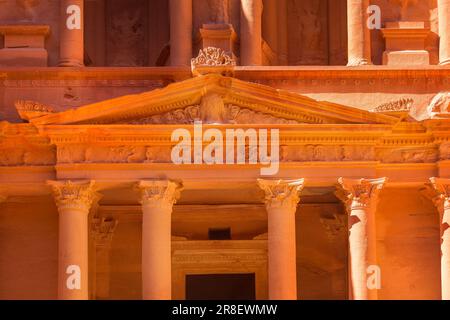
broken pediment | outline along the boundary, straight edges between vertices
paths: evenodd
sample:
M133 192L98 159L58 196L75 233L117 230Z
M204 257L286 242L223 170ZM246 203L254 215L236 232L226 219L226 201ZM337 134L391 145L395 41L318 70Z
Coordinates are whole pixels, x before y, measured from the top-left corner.
M314 124L392 124L397 122L396 118L388 115L373 113L355 108L328 102L318 101L302 95L217 74L208 74L172 84L167 87L135 95L125 96L80 107L63 112L30 119L32 123L38 125L117 124L190 124L197 120L207 123L220 124L298 124L303 123Z

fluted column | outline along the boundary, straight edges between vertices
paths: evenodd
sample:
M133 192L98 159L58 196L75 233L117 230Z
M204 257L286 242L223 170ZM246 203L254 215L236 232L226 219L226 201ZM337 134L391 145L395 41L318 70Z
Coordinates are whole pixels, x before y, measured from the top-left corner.
M164 181L142 181L138 184L141 191L141 201L143 214L142 237L142 274L143 300L171 300L171 217L173 206L179 196L181 185L175 182L162 180Z
M60 0L60 51L59 66L64 67L80 67L84 65L84 0Z
M441 290L442 300L450 300L450 179L434 178L430 178L431 182L434 188L437 192L437 196L433 200L438 209L440 216L441 246Z
M244 66L247 65L262 65L262 13L263 7L262 0L241 0L241 8L240 43L241 49L240 64Z
M376 209L379 192L386 182L386 178L374 179L348 179L340 178L339 182L343 189L347 192L348 200L344 204L348 205L349 251L349 264L350 268L349 285L354 300L377 300L377 289L369 289L368 278L369 266L377 266L376 251Z
M171 54L171 66L178 66L189 65L192 57L192 34L193 30L192 23L192 0L170 0L169 4L170 8L170 32Z
M88 300L88 216L95 194L93 188L94 181L73 182L69 181L50 181L49 184L52 188L59 215L58 268L58 299L63 300Z
M304 183L304 179L294 181L272 180L260 180L257 181L259 186L265 193L265 203L268 216L268 273L269 299L274 300L297 300L297 276L296 253L296 240L295 215L298 203L300 199L299 194L303 187Z
M450 0L438 0L438 14L439 26L440 48L440 56L439 60L441 65L445 65L450 64Z
M367 21L368 17L367 10L369 6L369 0L347 0L348 37L348 66L358 66L371 64L371 55L370 32L367 25Z

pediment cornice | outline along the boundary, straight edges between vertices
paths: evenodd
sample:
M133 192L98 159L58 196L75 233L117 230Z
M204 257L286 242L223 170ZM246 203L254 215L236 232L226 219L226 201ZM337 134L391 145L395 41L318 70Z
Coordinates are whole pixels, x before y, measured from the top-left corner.
M134 95L125 96L96 103L59 113L46 115L38 118L31 119L30 122L39 125L120 124L137 123L141 120L189 108L203 106L209 112L217 106L216 102L211 106L205 104L205 97L219 96L225 108L238 108L254 114L263 115L265 119L272 118L274 123L342 124L394 124L399 120L394 117L371 112L329 102L318 101L302 95L258 84L242 81L234 78L213 74L209 74L180 82L174 83L164 88ZM258 124L258 117L248 117L248 124ZM165 124L163 119L160 124Z

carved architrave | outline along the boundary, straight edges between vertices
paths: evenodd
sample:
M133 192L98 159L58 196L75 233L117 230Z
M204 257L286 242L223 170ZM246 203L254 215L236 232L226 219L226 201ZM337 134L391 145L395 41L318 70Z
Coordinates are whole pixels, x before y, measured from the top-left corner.
M299 202L300 198L300 193L304 186L305 179L293 180L268 180L258 179L257 182L259 186L265 193L265 204L268 209L273 208L284 207L295 210L296 207Z
M177 182L166 180L148 180L139 182L138 187L141 193L141 199L140 201L143 206L160 207L172 207L180 197L180 193L182 189L182 184Z
M79 210L84 212L88 214L90 209L93 202L96 198L96 194L94 188L95 181L80 181L74 182L70 181L48 181L48 185L50 185L52 189L55 200L57 206L59 211L69 209Z
M388 178L370 179L355 179L339 178L338 181L341 187L347 192L351 201L346 201L345 203L346 205L350 204L352 209L368 207L376 201L379 193L385 184Z

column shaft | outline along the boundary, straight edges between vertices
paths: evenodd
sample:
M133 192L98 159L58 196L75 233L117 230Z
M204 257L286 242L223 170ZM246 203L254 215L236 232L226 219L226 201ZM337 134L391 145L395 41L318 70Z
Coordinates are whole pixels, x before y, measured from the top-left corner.
M440 48L440 56L439 60L442 65L450 64L450 0L438 0L438 14L439 26Z
M371 64L371 55L370 32L367 26L367 17L368 19L367 11L369 4L369 0L347 0L348 35L348 66L355 66Z
M377 289L381 284L375 283L375 288L370 287L368 279L370 268L372 266L378 267L376 255L376 218L375 220L376 206L379 192L386 182L386 178L376 179L346 179L340 178L339 182L343 189L348 192L348 196L352 201L344 201L344 204L349 205L348 211L349 215L348 221L349 235L349 285L350 293L354 300L377 300Z
M139 184L142 194L142 209L143 213L142 238L142 274L143 300L171 300L171 217L173 205L176 201L179 195L180 187L177 183L169 181L143 181Z
M442 300L450 300L450 179L436 178L431 178L430 180L432 185L437 193L433 199L434 202L438 209L440 216L441 246L441 292Z
M94 197L93 186L94 182L81 182L73 183L70 181L65 182L51 181L49 183L52 187L59 214L58 270L58 299L63 300L89 300L88 279L88 217L90 208Z
M79 67L84 65L84 14L83 16L84 8L84 0L61 0L60 5L60 51L59 66L66 67Z
M450 198L447 197L444 202L444 209L441 218L441 273L442 295L442 300L450 300Z
M247 65L262 65L262 11L263 9L262 0L241 0L241 16L240 35L241 51L240 64L244 66Z
M170 0L169 4L170 10L170 32L171 54L171 66L178 66L189 65L192 57L192 34L193 30L192 23L192 0Z
M294 181L284 181L258 180L259 187L264 190L266 196L265 200L268 217L268 270L269 292L269 299L274 300L297 300L297 279L296 248L296 225L295 215L299 198L299 193L303 187L304 179Z

